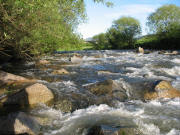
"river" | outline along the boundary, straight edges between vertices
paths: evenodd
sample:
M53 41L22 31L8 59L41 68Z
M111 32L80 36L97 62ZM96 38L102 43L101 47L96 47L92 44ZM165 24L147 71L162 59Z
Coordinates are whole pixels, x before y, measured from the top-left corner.
M143 89L141 85L145 82L149 82L159 80L165 80L170 81L175 88L180 90L180 55L174 55L174 56L158 54L158 52L154 52L149 54L138 54L131 51L114 51L109 50L105 51L87 51L58 53L52 56L47 56L42 58L51 62L51 63L42 68L35 68L33 62L26 63L23 68L18 66L14 68L14 72L18 72L20 75L38 79L39 81L47 86L57 95L57 100L65 95L70 97L71 93L81 94L85 97L93 96L90 92L85 89L86 86L109 79L113 80L123 87L126 91L128 96L127 100L123 101L116 99L112 99L113 105L106 104L105 102L86 104L86 100L78 101L81 107L77 107L71 112L64 113L62 110L56 107L48 107L44 105L29 112L31 114L46 119L46 124L42 128L42 132L46 135L86 135L89 128L95 125L103 125L111 127L135 127L145 135L180 135L180 98L168 99L161 99L146 101L139 99L136 90ZM82 56L82 61L78 63L70 63L68 58L77 53ZM52 74L52 70L63 68L70 72L70 74L58 75ZM95 95L94 98L98 98Z

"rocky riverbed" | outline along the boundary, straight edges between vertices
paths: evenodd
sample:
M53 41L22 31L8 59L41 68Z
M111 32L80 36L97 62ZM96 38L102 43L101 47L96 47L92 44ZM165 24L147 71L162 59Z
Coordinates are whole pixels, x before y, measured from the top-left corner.
M17 63L13 65L9 63L2 65L0 73L0 81L1 85L0 90L0 133L9 134L17 134L26 133L30 134L61 135L138 135L180 135L180 55L161 54L154 52L147 54L139 54L132 51L82 51L80 52L65 52L57 53L51 56L43 57L40 61L30 62L23 64Z

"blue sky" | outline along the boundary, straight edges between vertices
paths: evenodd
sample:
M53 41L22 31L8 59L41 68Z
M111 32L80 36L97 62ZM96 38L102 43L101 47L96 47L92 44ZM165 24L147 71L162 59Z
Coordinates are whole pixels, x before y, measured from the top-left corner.
M114 7L112 8L108 8L105 6L101 4L96 4L92 2L94 0L85 0L86 4L87 13L88 19L87 23L79 25L78 31L82 36L84 39L106 31L109 27L111 27L113 21L123 16L130 16L135 18L139 20L141 24L142 28L142 33L144 36L147 32L146 27L146 19L148 15L156 10L156 9L165 4L174 4L180 6L180 0L110 0L114 3Z

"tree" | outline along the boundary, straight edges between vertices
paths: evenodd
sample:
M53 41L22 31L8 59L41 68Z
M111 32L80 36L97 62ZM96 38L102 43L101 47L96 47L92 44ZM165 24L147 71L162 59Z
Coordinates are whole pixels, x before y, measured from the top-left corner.
M133 47L133 46L135 43L135 38L141 33L141 29L139 21L131 17L122 17L119 19L114 21L112 26L107 32L107 37L109 41L109 42L112 46L112 49L120 48Z
M175 5L171 4L169 5L165 5L159 8L147 18L148 20L147 25L148 25L151 32L156 33L166 33L171 32L171 31L176 29L179 28L180 24L180 7L179 7Z
M104 49L108 49L108 47L109 49L108 44L109 46L107 38L105 33L101 33L99 34L94 36L93 38L93 42L92 42L94 46L94 49L100 50Z
M147 25L149 28L150 32L151 32L154 34L156 34L158 41L158 48L165 49L171 49L175 48L176 49L180 47L180 7L172 4L168 5L165 5L159 8L153 13L148 17Z
M30 58L33 56L40 55L40 54L53 52L59 48L65 48L71 46L76 46L81 40L76 31L77 25L82 22L86 19L85 6L84 0L34 0L0 0L0 56L6 56L14 58ZM94 0L94 2L99 2L103 3L107 5L110 4L108 1L102 0Z

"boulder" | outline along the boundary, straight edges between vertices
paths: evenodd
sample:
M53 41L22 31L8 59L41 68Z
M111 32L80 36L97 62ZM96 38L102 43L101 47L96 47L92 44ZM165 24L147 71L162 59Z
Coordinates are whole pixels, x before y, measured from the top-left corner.
M68 94L62 93L56 94L56 96L58 96L54 104L54 108L59 109L63 112L72 112L78 109L80 109L88 107L90 105L92 105L96 103L92 101L95 101L93 100L92 99L90 95L84 95L79 93L75 93L73 92L71 93L66 93Z
M88 134L86 135L142 135L142 134L137 128L129 127L124 128L114 127L105 125L102 125L98 126L94 126L88 130Z
M36 80L31 80L20 76L9 73L2 71L0 71L0 83L3 84L10 84L14 83L18 84L25 83L29 83L36 82Z
M118 99L118 100L125 101L123 100L127 99L126 90L116 82L114 80L108 79L110 80L104 80L106 81L96 83L91 85L86 86L87 89L92 93L97 96L107 96Z
M36 106L40 103L44 103L45 104L50 105L50 102L51 104L54 98L54 96L53 94L46 86L42 84L36 83L20 91L9 96L3 97L5 98L0 99L0 103L1 107L14 110L22 108L32 108Z
M81 56L75 55L74 56L70 58L70 61L73 63L81 63L83 60Z
M3 134L9 135L16 134L23 134L36 135L40 133L40 125L31 117L22 112L17 112L19 113L12 113L7 116L4 116L0 118L0 133Z
M96 95L99 96L108 94L112 94L113 90L117 89L118 87L118 85L115 81L111 80L104 80L106 81L96 83L88 86L87 87L90 91L91 92Z
M43 65L50 64L50 62L46 60L40 60L39 59L38 64Z
M126 82L125 80L125 88L128 92L129 101L130 100L144 100L144 95L148 92L153 90L155 86L157 81L151 80L144 80L138 79L140 80L132 80L127 83Z
M57 75L57 74L60 75L65 74L69 74L69 73L66 69L62 68L63 69L55 70L53 71L52 74Z
M139 53L144 54L144 49L140 47L139 48L138 47Z
M155 86L154 90L145 94L144 97L146 100L150 100L162 98L173 98L180 97L180 90L178 90L172 87L171 83L167 81L161 81Z

